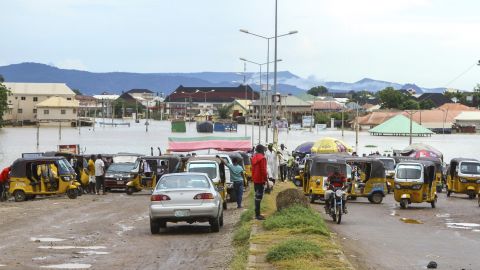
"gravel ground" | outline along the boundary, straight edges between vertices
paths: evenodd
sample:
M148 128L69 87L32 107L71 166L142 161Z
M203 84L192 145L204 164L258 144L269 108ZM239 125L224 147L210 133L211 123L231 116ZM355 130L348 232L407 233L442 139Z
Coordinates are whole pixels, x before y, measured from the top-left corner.
M190 225L186 223L169 223L166 230L157 235L151 235L149 225L148 209L149 197L147 193L128 196L123 193L110 193L106 195L84 195L74 200L63 197L49 197L18 203L12 201L0 203L0 269L59 269L215 269L226 269L234 251L231 245L232 232L241 212L235 208L235 203L229 203L229 210L224 211L224 226L219 233L211 233L208 223L198 223Z

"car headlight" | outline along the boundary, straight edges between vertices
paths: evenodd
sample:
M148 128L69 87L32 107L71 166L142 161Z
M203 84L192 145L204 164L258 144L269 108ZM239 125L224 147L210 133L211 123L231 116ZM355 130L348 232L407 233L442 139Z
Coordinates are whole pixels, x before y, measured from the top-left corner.
M399 184L395 184L395 189L401 189L401 186Z
M468 182L467 179L461 178L458 180L462 183L467 183Z
M411 188L414 190L419 190L423 187L422 186L421 184L415 184L417 185L413 185Z
M335 191L335 193L337 197L342 197L343 193L344 192L340 189L339 189Z

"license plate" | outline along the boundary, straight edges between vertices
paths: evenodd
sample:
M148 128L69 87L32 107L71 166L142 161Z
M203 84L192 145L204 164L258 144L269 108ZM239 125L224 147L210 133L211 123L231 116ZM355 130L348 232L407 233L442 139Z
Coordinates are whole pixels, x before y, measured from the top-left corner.
M122 181L117 181L118 186L119 185L123 185L124 182Z
M189 210L175 210L175 217L184 217L189 216Z

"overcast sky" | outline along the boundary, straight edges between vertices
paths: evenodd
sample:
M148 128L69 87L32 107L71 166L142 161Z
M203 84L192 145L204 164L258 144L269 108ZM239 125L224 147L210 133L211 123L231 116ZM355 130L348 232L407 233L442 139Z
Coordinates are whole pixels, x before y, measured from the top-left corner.
M239 32L239 28L270 36L274 36L274 0L12 0L1 0L0 5L0 65L24 62L40 62L64 68L71 68L99 72L112 71L157 72L240 71L244 68L238 58L242 57L261 62L266 60L267 41ZM279 58L285 60L279 64L279 70L286 70L305 78L312 76L316 80L354 82L365 77L401 83L415 83L424 87L452 87L470 90L480 81L480 66L475 65L480 59L480 1L423 0L279 0L278 16L279 34L298 29L298 34L280 38L278 45ZM248 65L248 71L258 71L256 66Z

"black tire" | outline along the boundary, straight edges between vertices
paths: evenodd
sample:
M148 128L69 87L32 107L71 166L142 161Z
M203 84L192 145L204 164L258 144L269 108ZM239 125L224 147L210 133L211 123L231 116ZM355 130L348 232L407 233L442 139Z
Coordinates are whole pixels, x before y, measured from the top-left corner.
M76 199L78 194L78 189L68 189L66 193L67 193L68 198L72 199Z
M434 208L436 207L436 198L435 200L431 202L431 207Z
M447 186L447 192L446 193L447 197L450 197L451 193L450 189L449 191Z
M132 195L134 192L135 191L133 187L128 186L126 189L126 194L128 195Z
M407 200L405 199L401 199L400 202L400 208L402 209L406 209L406 208L408 204Z
M84 192L84 190L82 186L78 186L77 189L77 196L82 196Z
M222 206L223 209L226 210L227 210L227 202L225 201L223 201Z
M211 227L211 231L214 232L219 232L220 230L220 216L219 214L216 218L212 218L209 222Z
M162 219L156 221L159 227L160 228L165 229L167 226L167 221Z
M151 234L157 234L159 231L159 227L160 229L159 223L157 221L153 220L150 217L150 226Z
M309 197L310 203L314 203L316 199L316 197L310 190Z
M221 212L220 221L220 227L223 227L224 224L224 220L223 211Z
M478 198L478 204L480 208L480 195Z
M342 215L342 210L338 208L337 209L337 219L336 223L339 224L341 223Z
M16 202L21 202L26 200L26 195L24 191L22 190L18 190L14 191L13 195L15 199Z
M336 214L331 214L331 215L333 222L336 222L337 220Z
M373 193L369 198L369 201L374 204L378 204L382 203L383 199L383 194L379 192L377 192Z
M467 192L469 199L475 199L476 198L476 194L473 192Z
M441 186L436 186L436 192L438 193L442 193L443 191L443 185Z

